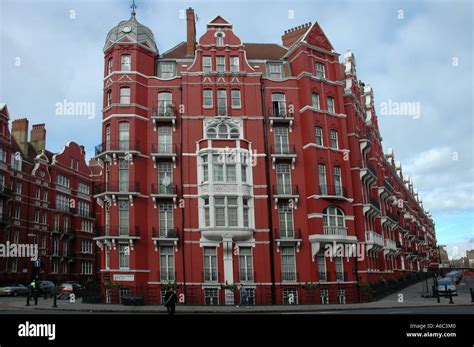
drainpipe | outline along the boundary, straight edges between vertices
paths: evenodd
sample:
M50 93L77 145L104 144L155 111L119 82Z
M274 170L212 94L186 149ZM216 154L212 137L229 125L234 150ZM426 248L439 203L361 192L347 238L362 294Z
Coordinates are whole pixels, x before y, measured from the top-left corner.
M182 231L181 234L182 256L182 260L183 282L183 294L186 286L185 255L184 238L185 234L184 230L185 224L185 214L184 208L181 208ZM182 124L179 125L180 131L180 140L181 146L179 155L180 175L180 179L181 183L180 187L180 191L183 192L183 163L182 158L183 158L182 154L183 134L183 128ZM179 88L180 92L180 105L183 105L183 89L182 84ZM177 123L178 121L178 113L181 122L181 115L179 112L176 112ZM178 111L180 107L178 105ZM178 201L179 204L179 198Z
M265 103L265 88L262 84L261 89L261 96L263 121L264 137L264 143L266 155L266 161L265 172L267 184L267 194L268 198L267 201L268 221L270 232L270 259L271 281L271 303L274 304L276 303L275 273L274 260L274 240L273 229L272 212L271 189L270 158L269 153L268 128L267 115Z

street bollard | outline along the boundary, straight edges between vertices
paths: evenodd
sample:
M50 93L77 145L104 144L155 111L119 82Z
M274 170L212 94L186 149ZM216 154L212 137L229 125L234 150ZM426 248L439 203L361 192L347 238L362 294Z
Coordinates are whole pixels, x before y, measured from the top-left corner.
M454 304L452 297L452 293L450 288L448 291L449 299L449 301L450 299L449 304Z
M31 288L28 289L30 289L27 294L27 299L26 306L30 306L30 300L31 292Z
M34 304L37 305L38 303L38 292L36 288L35 287L34 294Z
M435 297L435 287L436 286L432 285L432 297Z
M44 298L45 300L48 299L48 294L46 290L44 292Z
M473 288L470 288L471 302L474 302L474 292Z
M55 284L54 289L54 293L53 306L52 306L53 308L57 308L57 287Z
M439 291L437 287L436 292L437 302L440 303L440 300Z

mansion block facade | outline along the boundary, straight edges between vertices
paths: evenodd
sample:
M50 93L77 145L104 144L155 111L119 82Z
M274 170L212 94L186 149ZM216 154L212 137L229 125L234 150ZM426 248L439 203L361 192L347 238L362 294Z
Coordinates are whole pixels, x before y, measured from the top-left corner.
M383 152L372 88L357 79L355 54L348 50L341 58L317 23L309 23L287 30L282 37L282 44L243 43L229 22L220 15L212 19L201 37L197 39L194 10L187 9L187 39L167 51L159 54L152 31L138 22L134 11L129 20L122 21L107 34L104 50L104 79L102 141L95 149L93 171L95 207L98 228L95 239L100 251L99 271L103 282L121 285L123 293L130 291L156 293L147 301L158 303L165 287L174 283L187 304L231 304L239 302L234 285L245 285L256 304L313 303L346 303L358 301L357 284L391 278L428 267L435 257L436 241L433 220L391 151ZM328 245L342 247L345 251L328 254ZM110 289L104 289L105 301L112 302Z
M0 284L13 283L21 283L28 284L34 277L59 283L70 280L85 281L96 275L96 257L94 237L95 218L93 208L91 171L86 163L84 147L72 142L67 143L59 153L53 153L45 148L46 142L46 131L45 124L34 124L28 136L29 121L25 118L14 120L9 128L10 116L7 104L0 104L0 243L7 254L0 257ZM28 245L29 253L21 254L10 252L12 244L25 250ZM37 255L39 261L36 265L32 258Z

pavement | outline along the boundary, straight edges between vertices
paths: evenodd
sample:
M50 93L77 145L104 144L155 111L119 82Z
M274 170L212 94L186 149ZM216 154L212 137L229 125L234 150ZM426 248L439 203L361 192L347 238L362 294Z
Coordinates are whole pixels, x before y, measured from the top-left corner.
M436 313L436 307L441 312L448 312L448 308L456 309L452 312L459 313L474 314L474 304L471 300L469 288L474 288L474 277L465 277L458 286L458 296L453 297L454 304L449 304L449 298L440 298L441 303L437 303L437 298L423 298L422 293L427 290L420 283L410 286L397 293L388 296L378 301L369 303L318 305L262 305L238 308L234 306L179 305L177 305L177 313L201 314L254 313L323 313L354 310L354 312L373 311L383 313L393 313L388 309L404 309L399 312L412 313L418 313L422 311ZM85 313L89 312L114 313L150 313L165 314L166 310L163 305L128 306L116 304L93 304L83 303L78 298L74 304L66 300L57 300L57 308L52 308L53 300L40 298L36 307L32 301L28 307L24 296L16 298L0 298L0 313L19 311L14 313L51 313L60 313ZM428 285L430 289L433 281L429 280Z

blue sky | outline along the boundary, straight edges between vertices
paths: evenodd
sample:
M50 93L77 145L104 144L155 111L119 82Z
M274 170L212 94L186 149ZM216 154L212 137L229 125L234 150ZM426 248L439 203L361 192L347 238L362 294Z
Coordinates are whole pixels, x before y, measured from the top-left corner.
M164 52L185 39L185 21L182 13L189 5L194 8L199 18L197 25L198 36L204 32L206 22L218 14L228 19L243 42L280 42L283 30L308 22L318 21L335 48L341 55L350 47L356 56L358 78L373 86L377 110L383 102L418 102L421 110L420 118L378 114L384 148L393 148L396 160L401 160L404 174L412 177L426 208L433 212L439 243L448 245L450 255L456 257L465 255L465 250L474 248L473 81L472 53L473 49L473 6L471 1L379 1L373 0L341 1L164 1L137 0L137 19L152 29L160 52ZM92 155L94 146L100 142L103 65L102 50L107 32L120 21L130 17L130 0L72 0L68 1L46 0L0 0L0 102L7 102L12 118L28 117L31 124L45 122L47 127L47 148L57 152L71 139L86 146L88 157ZM64 101L95 102L95 117L55 115L56 103Z

